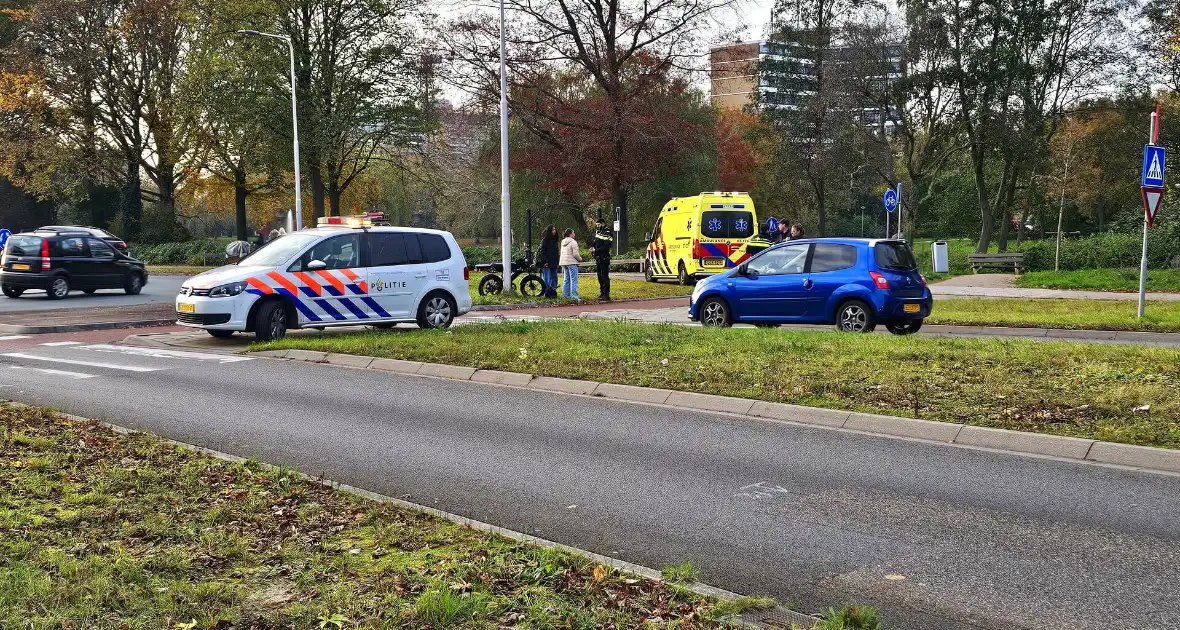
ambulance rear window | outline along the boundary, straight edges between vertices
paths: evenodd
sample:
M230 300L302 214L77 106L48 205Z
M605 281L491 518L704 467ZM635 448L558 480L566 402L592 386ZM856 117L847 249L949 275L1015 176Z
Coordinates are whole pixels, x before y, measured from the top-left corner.
M753 216L751 212L739 210L710 210L702 213L701 228L702 236L706 238L724 238L743 239L753 236L755 229Z

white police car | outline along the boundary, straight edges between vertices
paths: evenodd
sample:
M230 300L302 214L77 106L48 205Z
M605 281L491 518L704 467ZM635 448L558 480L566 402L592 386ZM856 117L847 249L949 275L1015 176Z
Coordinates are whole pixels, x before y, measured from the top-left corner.
M469 312L472 306L468 283L469 273L464 256L452 234L444 231L373 226L369 220L332 217L316 228L290 233L270 242L235 265L218 268L193 277L183 284L175 303L179 324L206 329L214 337L228 337L237 331L254 332L259 340L281 339L289 329L361 324L387 328L399 322L415 322L422 328L447 328L457 316Z

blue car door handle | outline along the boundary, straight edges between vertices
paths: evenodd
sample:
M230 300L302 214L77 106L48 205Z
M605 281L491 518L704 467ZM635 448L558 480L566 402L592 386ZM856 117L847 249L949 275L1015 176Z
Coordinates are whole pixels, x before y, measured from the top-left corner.
M813 281L809 279L807 279L803 282L803 286L805 289L809 289L813 287L814 285Z

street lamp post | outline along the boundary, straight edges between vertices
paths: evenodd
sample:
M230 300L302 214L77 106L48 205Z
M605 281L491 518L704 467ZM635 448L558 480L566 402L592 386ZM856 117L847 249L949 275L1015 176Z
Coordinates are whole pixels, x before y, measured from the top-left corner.
M506 41L505 0L500 0L500 43L500 138L501 160L501 188L502 232L501 253L505 279L507 280L504 289L509 294L513 293L511 262L510 178L508 135L508 105L506 59Z
M249 34L281 40L287 44L289 50L290 64L290 81L293 139L293 148L295 183L295 230L302 230L304 226L302 207L300 159L297 106L297 91L295 67L295 59L293 43L290 37L282 35L267 33L254 30L238 30L239 34Z

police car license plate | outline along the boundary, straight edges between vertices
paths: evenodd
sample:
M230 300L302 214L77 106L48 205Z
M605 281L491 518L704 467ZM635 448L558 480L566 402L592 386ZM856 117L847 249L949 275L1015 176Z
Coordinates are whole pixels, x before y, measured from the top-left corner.
M26 264L14 264L10 267L15 271L30 271L30 265Z
M195 304L189 303L178 303L177 308L178 312L183 313L195 313Z
M920 304L904 304L904 312L909 313L915 313L920 312Z

